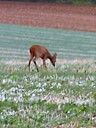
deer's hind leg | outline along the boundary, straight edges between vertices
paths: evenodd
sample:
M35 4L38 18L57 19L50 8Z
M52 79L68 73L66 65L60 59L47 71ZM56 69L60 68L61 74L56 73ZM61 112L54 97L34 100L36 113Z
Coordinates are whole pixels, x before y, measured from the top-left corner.
M30 66L32 59L31 57L28 64L29 70L30 72Z
M33 58L33 56L31 54L30 57L28 64L29 70L30 72L30 65Z
M36 62L36 58L34 58L33 61L38 72L39 72L39 70Z
M29 68L29 73L30 71L30 65L33 58L33 54L31 52L29 48L28 52L29 58L28 66Z

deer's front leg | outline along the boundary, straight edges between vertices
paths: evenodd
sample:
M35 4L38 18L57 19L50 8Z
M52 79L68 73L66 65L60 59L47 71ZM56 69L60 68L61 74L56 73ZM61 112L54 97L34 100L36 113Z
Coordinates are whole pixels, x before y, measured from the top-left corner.
M43 60L43 67L45 67L47 69L46 63L44 58Z

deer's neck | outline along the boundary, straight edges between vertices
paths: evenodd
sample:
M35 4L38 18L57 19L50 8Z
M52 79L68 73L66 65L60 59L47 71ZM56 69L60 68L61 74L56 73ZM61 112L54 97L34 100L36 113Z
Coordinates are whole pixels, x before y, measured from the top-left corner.
M52 57L54 57L49 53L48 57L50 61L52 61Z

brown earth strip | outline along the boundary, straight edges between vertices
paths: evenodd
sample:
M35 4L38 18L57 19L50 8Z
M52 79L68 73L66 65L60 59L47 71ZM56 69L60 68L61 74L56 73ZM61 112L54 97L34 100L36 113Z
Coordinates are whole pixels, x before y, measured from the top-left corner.
M32 26L39 27L58 28L76 30L87 31L91 31L96 32L96 6L88 5L82 6L84 5L79 6L73 5L57 4L41 3L33 3L15 2L6 2L1 1L0 4L0 23L4 23L15 24Z

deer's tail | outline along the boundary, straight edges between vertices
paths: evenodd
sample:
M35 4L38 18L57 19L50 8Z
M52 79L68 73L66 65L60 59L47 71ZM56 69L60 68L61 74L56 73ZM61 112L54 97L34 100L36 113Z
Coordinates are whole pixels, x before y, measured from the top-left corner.
M33 58L33 53L30 48L29 50L28 48L28 52L29 58Z
M29 57L31 56L30 51L30 49L28 49L28 53Z

